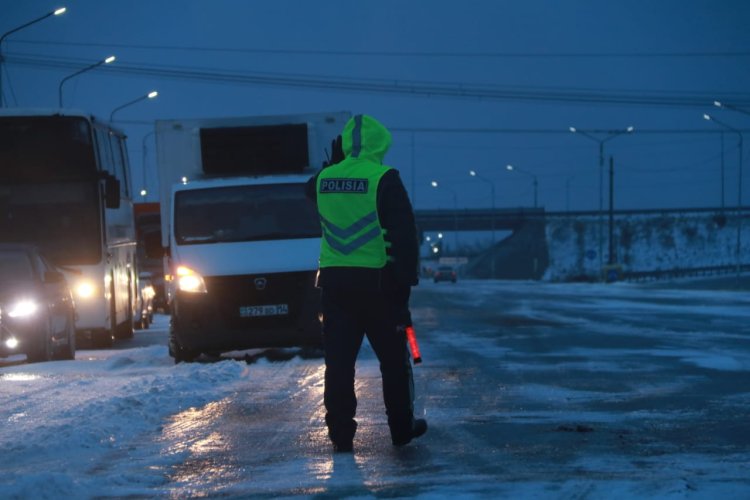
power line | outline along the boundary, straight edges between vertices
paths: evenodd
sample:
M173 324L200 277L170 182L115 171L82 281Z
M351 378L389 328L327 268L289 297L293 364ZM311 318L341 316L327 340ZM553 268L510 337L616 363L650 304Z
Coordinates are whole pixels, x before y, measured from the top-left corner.
M675 52L583 52L579 53L567 52L502 52L480 51L374 51L307 49L291 48L285 49L187 46L169 45L134 44L78 42L71 41L14 39L14 44L90 47L120 48L142 50L163 50L198 52L210 52L301 55L369 57L392 57L487 58L536 58L540 59L559 58L705 58L728 57L750 57L750 51L697 51Z
M571 131L564 129L531 129L509 128L444 128L432 127L433 128L415 127L392 126L387 128L392 132L409 132L461 134L551 134L570 135ZM687 134L691 135L700 134L717 134L722 132L714 128L708 129L637 129L636 134L674 135ZM138 120L118 120L118 123L125 125L135 125L152 126L154 121ZM607 132L606 130L591 130L592 133L602 133ZM741 131L750 133L750 129L740 129ZM403 145L404 149L409 146ZM628 146L629 149L634 146Z
M275 73L265 73L237 72L221 69L119 63L100 70L109 73L120 73L153 77L229 84L295 88L309 88L332 91L346 91L431 97L500 101L505 100L659 106L694 107L705 107L717 97L724 98L726 94L715 93L702 95L643 94L639 93L627 94L557 90L543 90L450 82L406 81L379 79L362 79L317 75L295 75ZM22 56L10 54L5 57L7 62L21 65L50 68L75 69L87 63L83 60ZM737 106L750 105L750 99L740 98L735 95L728 98Z

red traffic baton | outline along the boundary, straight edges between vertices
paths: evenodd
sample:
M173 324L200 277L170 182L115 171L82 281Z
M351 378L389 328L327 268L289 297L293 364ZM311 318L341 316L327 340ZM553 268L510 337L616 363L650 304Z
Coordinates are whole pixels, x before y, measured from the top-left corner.
M416 338L414 327L410 325L405 328L405 330L412 357L415 364L418 364L422 362L421 356Z

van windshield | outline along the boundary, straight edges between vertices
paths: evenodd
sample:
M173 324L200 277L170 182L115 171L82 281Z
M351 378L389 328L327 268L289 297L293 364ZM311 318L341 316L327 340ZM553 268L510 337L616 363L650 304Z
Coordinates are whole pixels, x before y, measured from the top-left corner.
M320 224L315 205L304 195L304 184L268 184L266 185L234 186L180 191L175 194L174 217L174 229L176 244L181 245L251 241L316 238L321 236Z

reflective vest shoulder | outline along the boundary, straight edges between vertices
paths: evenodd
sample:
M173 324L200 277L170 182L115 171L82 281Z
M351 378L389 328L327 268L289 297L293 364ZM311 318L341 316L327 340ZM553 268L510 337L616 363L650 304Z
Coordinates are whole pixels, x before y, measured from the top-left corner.
M377 214L377 192L379 183L382 177L390 168L376 163L349 158L338 164L322 170L317 180L317 202L322 228L320 268L341 266L350 267L383 268L387 261L385 236Z

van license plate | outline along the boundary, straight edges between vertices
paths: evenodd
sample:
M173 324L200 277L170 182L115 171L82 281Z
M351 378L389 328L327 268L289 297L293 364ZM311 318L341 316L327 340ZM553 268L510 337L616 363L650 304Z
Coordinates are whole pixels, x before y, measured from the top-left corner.
M275 305L240 306L239 313L240 317L250 317L271 316L288 315L288 304L277 304Z

